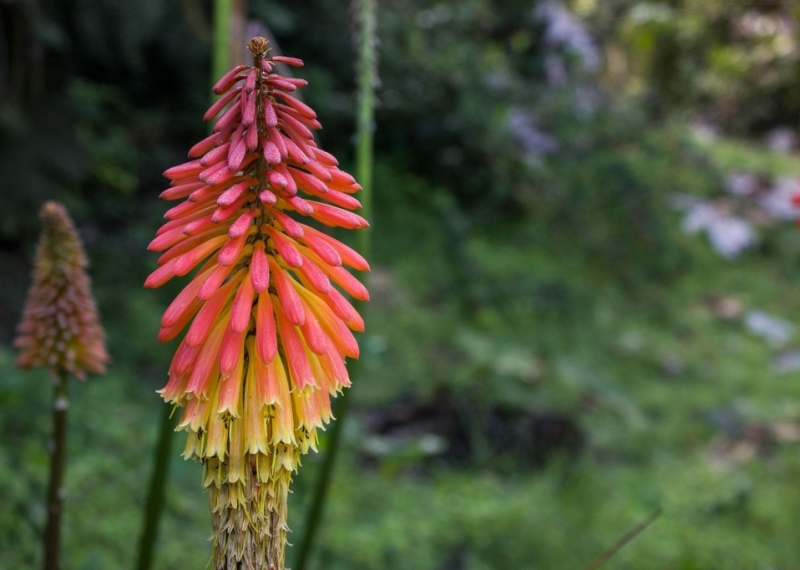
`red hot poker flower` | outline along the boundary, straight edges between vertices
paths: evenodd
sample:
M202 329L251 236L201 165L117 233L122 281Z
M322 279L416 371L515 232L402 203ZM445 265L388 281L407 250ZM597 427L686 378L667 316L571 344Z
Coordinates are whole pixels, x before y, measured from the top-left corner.
M275 62L300 67L300 59L267 55L267 41L256 37L247 44L254 58L254 66L237 66L219 80L213 91L222 97L206 112L205 120L217 119L212 134L189 150L190 161L165 171L172 184L160 197L183 202L170 209L149 249L163 253L145 285L152 288L196 270L193 277L164 313L159 339L167 342L186 330L169 370L169 382L160 392L166 401L185 408L178 428L189 432L185 456L203 461L212 512L215 567L283 568L288 487L301 455L316 447L318 430L332 419L330 398L350 383L343 359L359 357L358 347L351 331L363 331L363 320L338 289L364 302L370 298L365 288L344 266L365 272L370 266L357 252L300 220L306 217L326 226L360 229L369 224L352 211L361 207L353 195L361 189L352 177L338 168L336 158L317 147L312 132L321 127L313 110L291 94L307 82L274 73Z
M83 379L85 372L103 373L108 360L104 340L104 334L90 289L90 281L86 272L88 261L75 228L64 206L55 202L46 202L40 211L43 228L35 258L33 280L24 309L15 344L21 350L15 363L22 368L48 367L53 375L55 395L53 402L53 440L47 496L47 522L44 534L44 563L46 568L59 568L60 525L64 492L63 484L66 462L67 417L68 413L67 382L68 373Z
M21 351L15 363L22 368L47 367L57 374L70 373L82 379L86 372L103 373L108 359L104 341L104 332L99 321L97 309L90 290L90 281L86 272L88 261L73 223L63 205L52 201L44 204L40 213L43 229L36 253L33 280L24 309L15 344Z

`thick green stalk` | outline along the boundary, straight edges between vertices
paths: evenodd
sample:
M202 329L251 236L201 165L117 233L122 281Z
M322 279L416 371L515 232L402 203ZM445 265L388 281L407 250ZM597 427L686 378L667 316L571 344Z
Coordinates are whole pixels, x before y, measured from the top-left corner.
M61 518L65 493L63 485L66 462L66 445L68 410L69 404L67 388L67 376L65 372L59 370L54 377L53 424L54 434L51 455L50 472L47 496L47 521L44 536L44 570L57 570L61 567L59 563Z
M354 0L353 6L358 22L358 57L357 80L358 98L357 121L356 178L363 188L359 196L362 206L360 214L369 220L372 212L371 196L372 184L375 87L377 83L377 0ZM305 519L302 536L298 544L293 570L305 570L322 517L335 462L341 446L341 435L348 408L350 389L337 399L335 406L335 420L329 433L327 447ZM370 228L360 230L357 248L366 258L369 254L371 238ZM357 376L358 360L349 362L349 374L352 379ZM363 313L364 305L358 302L356 309Z

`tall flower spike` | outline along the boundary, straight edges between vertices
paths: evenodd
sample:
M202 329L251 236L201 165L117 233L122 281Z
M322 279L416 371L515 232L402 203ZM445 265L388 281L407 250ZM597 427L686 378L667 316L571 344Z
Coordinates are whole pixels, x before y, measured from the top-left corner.
M352 195L361 189L352 177L338 168L336 158L318 148L312 132L321 127L313 110L291 94L307 82L273 72L275 62L300 67L300 59L268 55L267 39L255 37L247 45L254 58L253 66L237 66L220 79L212 90L221 97L206 113L205 120L217 119L212 134L189 151L190 161L165 171L171 183L161 198L184 201L170 210L149 249L163 253L145 285L153 288L195 269L194 277L164 313L159 339L170 340L189 327L170 366L168 384L160 391L166 401L184 408L178 429L189 432L184 457L202 460L212 515L215 569L242 568L283 570L289 484L302 454L317 447L317 433L332 419L330 398L349 384L344 358L359 356L351 330L363 331L363 321L335 286L356 298L367 301L368 292L343 265L362 271L369 269L368 263L350 248L299 220L309 218L323 225L353 229L368 227L366 220L351 211L361 206Z
M51 370L54 382L53 419L53 439L47 497L47 520L44 536L44 569L55 570L59 569L60 524L64 492L63 483L66 463L67 416L69 407L67 385L68 373L83 379L85 372L103 373L108 359L104 341L104 334L90 289L90 281L86 271L88 262L75 228L64 206L55 202L46 202L40 212L43 228L36 254L32 284L24 309L15 344L21 350L15 363L22 368L47 367Z
M95 303L91 294L89 277L86 272L88 262L76 230L64 206L52 201L44 204L40 213L43 229L36 253L32 285L29 291L15 342L20 351L15 363L22 368L48 367L56 374L68 373L83 379L85 372L103 373L108 359L104 341L104 332L100 324Z

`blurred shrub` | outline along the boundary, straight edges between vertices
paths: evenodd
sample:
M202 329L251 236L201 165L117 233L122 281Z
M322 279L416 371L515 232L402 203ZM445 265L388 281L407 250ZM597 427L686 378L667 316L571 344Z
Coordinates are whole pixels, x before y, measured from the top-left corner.
M800 97L795 87L800 76L800 43L796 32L800 8L795 2L720 2L700 0L681 0L666 2L631 0L616 0L611 2L581 2L586 22L598 35L610 56L605 72L608 83L628 94L642 96L657 115L664 116L687 111L697 119L711 122L725 130L740 135L762 134L769 129L782 126L797 128L796 122L788 119L800 113Z

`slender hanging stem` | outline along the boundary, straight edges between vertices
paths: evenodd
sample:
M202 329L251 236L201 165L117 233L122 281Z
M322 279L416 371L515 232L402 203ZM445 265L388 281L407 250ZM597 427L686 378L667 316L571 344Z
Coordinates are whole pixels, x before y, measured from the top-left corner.
M47 522L44 537L44 549L45 553L44 570L57 570L61 567L59 561L61 517L65 492L63 485L66 459L67 425L69 401L67 387L67 376L65 372L59 370L54 376L54 385L53 416L54 433L47 498Z
M362 206L360 215L371 220L375 89L377 82L377 0L354 0L353 4L359 26L357 38L358 56L357 81L358 95L356 163L356 178L363 188L359 196ZM323 514L334 466L340 447L342 428L345 422L350 399L348 390L335 402L335 421L329 433L327 451L324 456L305 519L302 536L298 544L294 570L305 570ZM369 255L371 237L370 228L360 230L357 248L364 257ZM355 379L359 360L349 362L349 375ZM363 314L363 303L356 303L356 309Z

